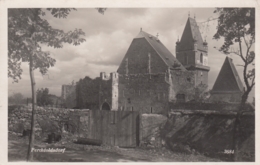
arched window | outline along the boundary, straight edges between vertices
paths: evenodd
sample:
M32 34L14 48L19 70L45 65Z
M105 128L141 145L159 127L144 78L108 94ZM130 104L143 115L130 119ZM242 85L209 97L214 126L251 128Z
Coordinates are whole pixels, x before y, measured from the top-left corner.
M108 103L104 102L102 105L102 110L110 110L110 107Z
M203 54L201 52L200 57L200 63L203 63Z

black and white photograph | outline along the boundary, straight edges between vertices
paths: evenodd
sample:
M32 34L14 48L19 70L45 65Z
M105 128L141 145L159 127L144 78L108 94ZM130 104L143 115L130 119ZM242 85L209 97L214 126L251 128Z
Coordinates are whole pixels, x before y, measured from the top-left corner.
M0 108L6 112L7 129L2 131L7 132L7 162L140 162L256 162L256 146L255 91L256 81L255 66L256 17L257 7L186 7L90 7L86 6L74 7L50 7L7 7L7 30L6 65L6 72L3 77L7 77L6 96L7 106Z

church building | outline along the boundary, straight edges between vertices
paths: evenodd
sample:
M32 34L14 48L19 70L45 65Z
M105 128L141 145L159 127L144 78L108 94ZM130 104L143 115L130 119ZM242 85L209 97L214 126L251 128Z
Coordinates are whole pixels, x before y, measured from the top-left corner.
M196 96L195 92L197 87L202 84L208 86L208 75L210 68L208 65L208 44L202 37L195 19L188 17L181 39L176 42L176 57L167 49L159 38L146 32L141 29L139 33L132 41L116 72L108 74L101 72L100 77L93 80L89 78L81 79L73 90L73 98L67 96L67 86L63 86L62 95L65 100L74 100L70 107L106 110L121 111L138 111L142 113L149 113L166 114L171 107L172 103L186 102L194 100ZM231 58L227 57L224 63L213 87L209 101L212 102L239 102L244 91L243 86Z
M101 73L100 78L104 81L102 81L99 94L100 94L100 109L139 111L143 113L166 113L169 108L169 103L178 102L185 102L194 99L194 88L200 84L208 84L208 72L210 68L208 66L208 52L207 43L202 40L201 34L194 18L188 18L181 40L176 42L176 57L166 48L157 36L154 36L146 32L141 29L138 35L133 40L116 72L109 75L103 72Z

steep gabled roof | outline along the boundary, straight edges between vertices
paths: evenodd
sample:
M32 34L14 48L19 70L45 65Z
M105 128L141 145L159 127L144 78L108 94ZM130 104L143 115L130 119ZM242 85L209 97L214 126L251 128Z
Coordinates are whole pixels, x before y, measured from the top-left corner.
M177 64L181 70L186 70L185 68L173 55L162 43L157 37L156 37L141 30L137 37L134 38L136 39L141 38L145 38L148 43L149 43L162 59L170 68L175 68L174 66Z
M182 35L179 46L179 50L192 50L194 47L194 41L196 38L197 42L197 48L200 50L204 50L203 44L203 40L197 24L195 19L189 17L188 19Z
M234 65L231 58L227 57L226 57L215 83L213 87L212 92L243 92L243 87L244 89L242 82Z

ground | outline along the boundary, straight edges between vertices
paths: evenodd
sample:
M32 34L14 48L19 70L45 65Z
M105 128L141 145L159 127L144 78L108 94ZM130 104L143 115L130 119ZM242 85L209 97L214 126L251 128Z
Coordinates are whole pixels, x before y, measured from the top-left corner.
M88 145L76 144L72 142L61 142L53 144L48 144L40 140L36 140L34 149L47 148L58 148L62 149L65 148L65 153L60 153L40 152L34 153L34 161L39 162L184 162L199 161L204 162L208 161L212 162L216 162L221 161L218 159L209 158L199 154L192 154L174 153L164 148L159 149L149 148L123 148L107 146L94 146ZM9 134L8 147L8 158L9 162L22 161L26 161L26 156L28 145L28 138L22 137L16 134Z

